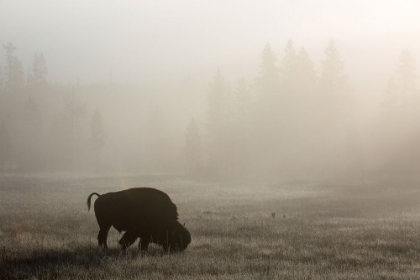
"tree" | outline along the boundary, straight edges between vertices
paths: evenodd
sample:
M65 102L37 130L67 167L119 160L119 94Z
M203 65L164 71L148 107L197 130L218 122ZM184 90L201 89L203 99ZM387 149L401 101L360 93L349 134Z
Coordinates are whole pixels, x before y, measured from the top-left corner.
M257 84L259 91L260 99L263 104L270 103L277 97L279 88L279 72L278 68L276 64L277 59L269 44L267 43L264 49L262 54L261 71L259 78L257 78Z
M38 54L36 52L34 55L34 59L33 61L31 71L32 69L32 82L34 87L38 90L44 88L47 84L46 76L48 73L45 57L44 57L43 53Z
M344 112L343 106L346 105L345 95L347 89L347 77L344 73L344 64L335 45L334 41L330 41L325 51L326 58L322 62L322 71L320 81L320 97L321 105L325 113L324 117L324 121L328 124L335 126L332 122L338 121L343 117L339 114Z
M322 88L326 93L331 95L335 94L339 94L345 87L347 81L347 77L344 73L344 64L340 57L337 47L335 45L334 41L331 40L325 50L326 59L322 61L322 71L320 81Z
M5 74L6 78L5 83L5 87L6 91L10 91L15 92L23 88L24 86L24 75L22 63L20 61L14 54L16 47L9 42L7 45L2 45L6 53L6 59Z
M92 117L90 124L90 147L94 154L95 162L95 169L98 170L99 164L99 157L105 142L106 134L103 128L102 121L102 117L98 110L95 110L95 112Z
M323 168L326 174L329 174L344 170L337 170L344 166L344 157L346 146L346 139L349 134L347 131L352 128L354 100L350 94L350 89L347 83L347 77L344 73L344 65L334 41L330 41L325 50L325 58L322 62L322 70L319 83L318 106L318 115L316 116L318 124L315 126L320 130L315 133L319 136L319 151L321 151L320 158L324 164Z
M395 125L400 126L404 124L409 127L411 122L415 122L418 118L417 108L420 102L419 97L416 93L417 90L416 85L415 60L409 51L407 49L401 53L397 67L395 80L392 76L388 81L382 103L383 113L388 117L387 122L392 121ZM404 121L398 125L394 122Z
M185 133L186 143L185 141L185 146L184 150L186 158L186 165L187 173L196 173L200 170L201 138L199 131L199 127L193 117L189 124Z
M261 68L259 77L257 77L256 82L257 99L255 105L254 117L252 121L253 133L252 145L251 149L253 153L255 167L264 170L272 170L279 160L280 139L282 130L281 125L284 112L282 106L284 105L283 100L284 96L281 95L279 70L276 64L277 58L273 52L270 45L266 44L261 57Z
M290 89L294 84L296 80L296 75L297 57L295 49L291 40L289 40L286 46L285 51L285 55L281 63L281 73L283 84L283 86L287 88L289 91Z
M302 95L314 94L313 90L314 90L317 82L317 78L313 63L310 59L308 54L303 47L299 52L296 59L296 75L298 79L295 84L298 93Z
M15 58L13 54L16 49L16 47L12 45L11 41L6 45L2 45L5 50L6 61L5 72L6 77L5 86L6 90L10 90L12 86L12 83L14 75L14 64Z

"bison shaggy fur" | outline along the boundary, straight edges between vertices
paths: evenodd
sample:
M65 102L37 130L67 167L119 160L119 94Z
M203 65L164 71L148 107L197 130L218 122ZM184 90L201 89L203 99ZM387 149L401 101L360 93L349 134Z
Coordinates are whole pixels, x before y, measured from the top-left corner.
M119 242L123 251L140 237L139 248L143 251L147 250L149 243L154 243L163 246L164 250L169 252L184 251L191 241L191 237L190 233L178 220L177 206L173 203L167 194L159 190L151 188L134 188L121 191L108 193L101 195L97 193L90 194L87 200L88 211L90 208L92 195L98 196L94 204L95 215L100 228L98 236L98 246L107 248L107 237L109 229L113 226L118 232L126 231Z

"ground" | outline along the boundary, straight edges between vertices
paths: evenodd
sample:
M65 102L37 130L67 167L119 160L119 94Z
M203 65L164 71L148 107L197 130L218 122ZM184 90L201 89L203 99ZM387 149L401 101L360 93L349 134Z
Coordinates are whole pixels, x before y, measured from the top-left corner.
M420 188L395 184L381 184L349 185L310 183L238 182L208 182L172 176L85 176L53 175L0 175L0 279L230 279L420 279ZM103 193L137 186L155 187L167 192L178 207L181 220L192 233L192 242L184 253L167 255L158 246L151 246L147 254L141 255L135 245L123 253L118 248L119 233L111 228L108 244L110 249L104 250L97 247L98 226L93 212L87 212L86 199L91 192Z

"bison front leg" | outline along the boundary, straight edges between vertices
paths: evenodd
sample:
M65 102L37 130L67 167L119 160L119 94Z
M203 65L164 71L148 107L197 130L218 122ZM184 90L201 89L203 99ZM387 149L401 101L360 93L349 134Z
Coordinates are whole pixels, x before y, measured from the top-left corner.
M122 237L119 242L119 243L121 246L122 250L124 250L134 243L138 236L135 232L131 231L127 231Z

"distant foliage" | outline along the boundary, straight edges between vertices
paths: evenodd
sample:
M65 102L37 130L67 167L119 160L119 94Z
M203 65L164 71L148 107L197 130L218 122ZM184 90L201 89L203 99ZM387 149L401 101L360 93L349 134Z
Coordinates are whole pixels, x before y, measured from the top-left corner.
M83 85L77 80L64 85L51 82L46 58L42 52L35 53L26 75L13 43L3 44L4 62L0 70L0 170L28 172L43 171L108 171L150 173L182 172L221 176L259 175L295 179L317 178L328 179L338 175L363 183L365 170L385 167L389 170L409 170L411 166L417 166L419 156L415 144L420 140L420 93L417 85L416 60L408 50L402 51L393 74L388 81L383 81L382 97L374 107L369 90L353 89L337 44L333 41L327 42L322 60L313 62L305 48L297 47L291 39L278 52L267 43L262 49L254 76L230 81L219 68L206 86L189 77L181 84L137 87L117 84ZM107 114L105 125L101 113ZM370 123L362 123L367 115ZM318 73L315 64L320 66Z

